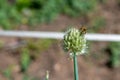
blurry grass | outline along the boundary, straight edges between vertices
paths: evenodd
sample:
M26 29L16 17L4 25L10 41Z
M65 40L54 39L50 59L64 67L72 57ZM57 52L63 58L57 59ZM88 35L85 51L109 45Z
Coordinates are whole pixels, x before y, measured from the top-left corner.
M120 67L120 42L111 42L108 47L109 47L111 54L110 53L110 58L111 66L115 68L118 67Z
M6 0L1 0L0 3L0 19L1 19L0 23L0 27L2 27L4 29L15 29L19 27L21 25L37 26L38 24L43 23L48 23L54 20L55 20L58 15L63 14L70 16L76 17L81 16L85 16L87 15L94 10L96 5L97 5L98 1L99 0L89 0L91 1L87 0L14 0L13 2Z
M9 80L13 80L12 75L12 67L11 66L9 67L3 71L3 75Z
M22 72L25 72L28 68L31 62L30 55L30 53L28 49L27 48L23 48L21 54L20 53L21 57L20 61L21 65L21 68Z

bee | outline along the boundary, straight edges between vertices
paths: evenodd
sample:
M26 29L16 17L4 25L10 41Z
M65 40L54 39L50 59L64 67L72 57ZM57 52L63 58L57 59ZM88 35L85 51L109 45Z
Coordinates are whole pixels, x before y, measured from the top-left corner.
M84 26L83 25L80 29L80 35L82 35L86 34L86 32L87 28Z

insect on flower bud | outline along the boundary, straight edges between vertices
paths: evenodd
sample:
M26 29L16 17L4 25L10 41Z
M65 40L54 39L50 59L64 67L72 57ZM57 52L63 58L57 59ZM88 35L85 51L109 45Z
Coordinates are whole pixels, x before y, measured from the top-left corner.
M63 47L65 51L70 51L70 53L76 53L74 54L79 55L85 53L86 49L86 40L84 36L83 37L84 34L81 35L81 32L83 32L75 28L71 28L67 30L64 36L63 43Z

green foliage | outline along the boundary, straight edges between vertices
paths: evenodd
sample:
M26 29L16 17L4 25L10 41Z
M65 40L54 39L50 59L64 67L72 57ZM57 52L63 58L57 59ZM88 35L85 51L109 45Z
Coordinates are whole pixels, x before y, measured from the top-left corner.
M58 15L63 13L70 16L78 16L82 15L80 16L86 15L93 10L94 10L94 9L96 5L98 0L15 0L15 2L11 3L6 0L1 0L0 3L0 17L1 21L0 22L0 26L1 26L5 29L11 29L15 28L21 24L30 25L32 26L40 23L44 23L46 22L48 23L55 19Z
M21 17L20 13L17 11L15 6L13 6L6 1L8 0L3 0L5 1L0 1L0 18L1 22L0 20L0 26L4 28L2 29L11 29L15 27L20 21Z
M11 77L12 70L10 66L9 68L8 68L3 72L4 76L8 78L10 80L12 80L12 75Z
M21 9L29 7L31 2L29 1L31 0L16 0L16 3L18 10L23 10Z
M25 72L29 66L31 61L29 51L27 48L23 48L25 49L22 49L21 58L20 62L21 60L21 68L23 72Z
M97 4L97 0L67 0L67 5L65 7L64 12L69 15L76 16L82 15L86 15L95 8L96 4Z
M40 14L36 14L35 18L36 16L36 20L38 17L38 22L44 23L45 22L49 22L54 19L55 19L55 18L58 14L59 13L59 9L57 9L56 1L54 0L48 0L44 6L43 4L43 7L37 12Z
M120 48L120 42L111 42L109 46L110 49L112 54L111 53L110 60L111 62L113 67L120 67L120 50L119 52Z

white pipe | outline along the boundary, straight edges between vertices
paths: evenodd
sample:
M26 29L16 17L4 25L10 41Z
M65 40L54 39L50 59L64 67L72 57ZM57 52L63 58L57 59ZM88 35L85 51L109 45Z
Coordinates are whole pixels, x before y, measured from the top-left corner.
M118 42L116 41L120 42L120 35L112 34L86 34L85 38L86 36L86 39L93 41L115 41Z
M39 31L41 32L35 31L0 31L0 36L14 37L24 37L28 38L26 37L31 38L45 38L58 39L62 39L63 35L63 33L57 32L45 32Z
M34 38L43 38L58 39L62 39L64 34L65 33L57 32L45 32L39 31L41 32L35 31L0 31L0 36L13 37L19 37ZM87 40L96 41L120 41L120 35L110 34L86 34L85 36Z

